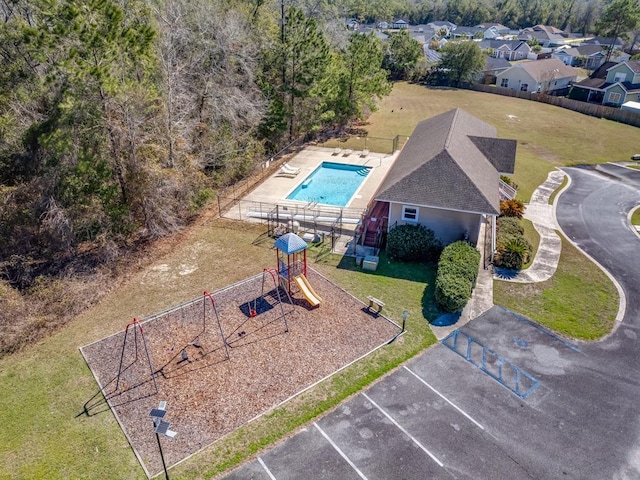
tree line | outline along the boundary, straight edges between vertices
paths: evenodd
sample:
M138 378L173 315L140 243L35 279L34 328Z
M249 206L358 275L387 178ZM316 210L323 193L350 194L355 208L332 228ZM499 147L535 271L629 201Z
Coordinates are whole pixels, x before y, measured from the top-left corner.
M71 273L117 256L124 246L177 231L189 221L219 188L246 177L262 159L293 140L348 125L375 108L376 100L390 91L390 79L420 77L426 68L421 45L403 31L383 43L374 35L350 34L345 27L346 17L373 21L403 18L415 23L446 19L458 24L475 24L490 20L517 27L536 23L591 28L609 2L602 0L436 0L427 2L397 0L0 0L0 276L23 290L40 275L61 272ZM448 52L451 73L457 64L478 57L466 52ZM468 69L455 79L457 84L468 76Z
M349 35L342 29L331 30L303 6L219 0L5 0L0 3L1 24L0 35L0 262L3 277L15 286L26 289L39 275L64 271L68 273L106 259L130 243L175 232L189 220L217 189L245 177L264 156L295 138L349 123L375 107L375 98L387 94L391 87L382 65L385 54L382 43L373 35Z

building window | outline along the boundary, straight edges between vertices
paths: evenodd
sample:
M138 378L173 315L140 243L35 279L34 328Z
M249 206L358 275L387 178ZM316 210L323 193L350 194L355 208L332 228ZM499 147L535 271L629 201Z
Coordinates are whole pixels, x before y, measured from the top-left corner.
M524 83L523 83L520 88L521 91L527 92L528 90L528 84Z
M418 221L419 211L418 207L415 207L403 206L402 215L402 219L403 221L412 222L416 222Z
M621 103L621 94L617 92L611 92L609 95L609 103L617 104Z
M501 87L508 88L508 78L502 78L501 81Z
M624 82L626 78L626 76L624 72L616 72L614 78L614 82Z

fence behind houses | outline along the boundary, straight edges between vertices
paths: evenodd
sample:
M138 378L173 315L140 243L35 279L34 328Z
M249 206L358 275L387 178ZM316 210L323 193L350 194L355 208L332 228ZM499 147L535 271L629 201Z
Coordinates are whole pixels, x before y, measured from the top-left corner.
M491 85L475 84L469 87L471 90L518 98L550 104L575 111L584 114L600 118L603 118L638 127L640 127L640 114L612 107L584 102L563 97L553 96L540 93L519 91Z

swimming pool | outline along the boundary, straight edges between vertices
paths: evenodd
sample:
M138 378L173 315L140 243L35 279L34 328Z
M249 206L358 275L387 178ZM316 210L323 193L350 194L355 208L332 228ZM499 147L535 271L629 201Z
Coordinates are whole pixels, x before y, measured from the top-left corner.
M293 190L287 199L345 207L367 176L372 167L330 162L323 162Z

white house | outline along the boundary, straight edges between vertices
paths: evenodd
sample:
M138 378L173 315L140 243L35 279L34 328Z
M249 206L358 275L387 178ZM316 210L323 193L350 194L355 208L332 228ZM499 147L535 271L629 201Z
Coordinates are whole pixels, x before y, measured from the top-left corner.
M496 85L505 88L527 92L550 93L557 92L567 88L577 79L577 73L575 69L566 65L560 60L556 58L550 58L548 59L538 60L520 63L511 67L500 73L496 76Z

